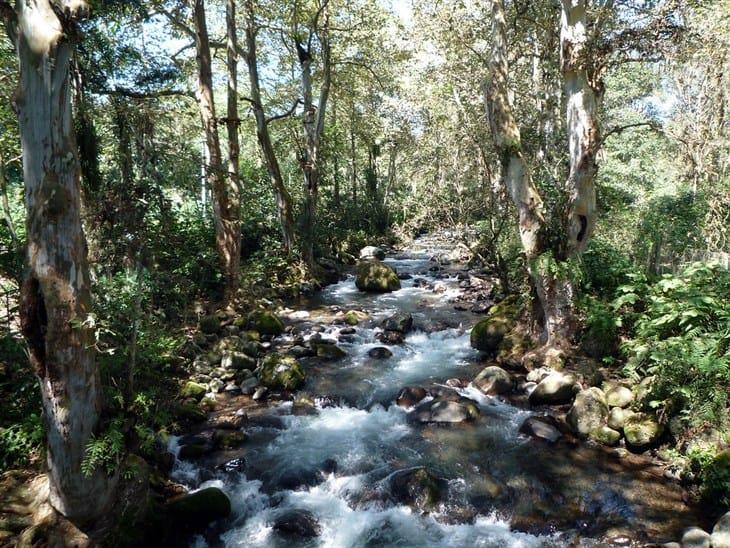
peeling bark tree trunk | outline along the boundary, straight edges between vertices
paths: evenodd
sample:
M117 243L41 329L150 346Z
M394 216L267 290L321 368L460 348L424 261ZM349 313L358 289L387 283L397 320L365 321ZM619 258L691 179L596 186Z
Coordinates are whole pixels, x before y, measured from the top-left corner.
M508 88L507 36L503 0L492 0L492 38L493 42L490 69L490 79L485 86L485 99L491 131L500 158L504 183L517 209L519 217L519 230L523 249L529 262L538 257L542 251L541 237L545 225L542 200L532 181L529 167L522 152L521 135L513 114Z
M589 77L587 51L587 17L585 0L563 0L561 27L561 64L567 112L570 170L566 185L568 196L568 206L565 218L565 257L574 257L584 251L595 227L596 200L595 179L597 172L596 156L600 145L600 135L597 117L597 110L602 88L600 83L591 82Z
M268 121L265 114L262 101L258 68L256 36L257 30L253 0L246 0L246 48L245 59L247 64L250 84L251 104L256 123L257 137L274 191L277 203L278 214L281 227L284 248L287 253L292 253L295 243L295 235L292 202L291 197L284 183L279 164L268 130Z
M545 221L542 200L532 180L529 166L523 154L520 131L513 114L508 85L509 72L506 27L503 0L492 0L492 50L490 66L490 78L485 87L485 98L492 135L500 156L503 180L519 216L519 229L523 250L527 259L528 269L542 308L545 344L552 345L565 336L562 327L562 311L556 308L554 300L555 293L554 282L546 269L541 268L539 259L547 251L545 247Z
M232 193L230 209L235 221L234 229L237 235L233 243L230 269L232 278L236 281L234 285L227 285L228 293L224 299L228 302L235 296L231 292L237 290L240 271L241 243L240 205L241 187L239 170L240 156L240 147L238 133L239 122L238 103L238 46L236 20L236 0L227 0L226 9L227 41L227 62L228 76L227 109L228 165L228 191Z
M40 382L47 441L47 459L51 503L58 511L78 523L88 522L108 510L116 480L98 469L87 477L81 469L86 447L98 425L102 400L99 371L96 365L92 331L86 321L91 310L90 280L86 244L80 216L80 169L73 130L69 78L77 21L86 11L87 5L79 0L61 2L65 17L62 23L48 0L26 0L18 3L16 43L20 65L19 117L24 166L28 267L21 297L21 325L29 347L31 363Z
M240 200L238 187L229 180L224 171L213 95L211 50L207 26L204 0L190 0L194 18L198 76L198 84L197 97L204 131L208 160L206 168L206 177L211 190L216 234L216 245L222 266L225 283L224 288L224 295L227 300L233 295L238 287L241 236L240 231Z
M322 8L324 21L322 28L318 30L321 46L323 81L321 85L318 105L314 106L312 87L312 63L311 46L305 48L297 42L297 49L300 65L302 90L304 107L303 120L305 139L304 157L302 161L302 168L304 176L305 198L303 217L302 252L303 258L310 266L314 261L314 251L316 235L316 211L318 203L319 183L321 173L320 156L321 141L323 134L325 117L331 82L330 44L328 33L328 17L326 5Z
M585 52L586 38L586 17L585 0L563 0L561 43L562 66L567 106L567 125L570 148L570 172L565 188L568 206L564 214L561 239L557 249L548 248L542 201L531 179L529 168L521 150L520 132L513 115L508 88L507 37L503 0L492 0L492 53L490 71L491 79L485 87L485 97L492 134L501 158L503 178L519 214L519 226L522 243L539 306L538 312L542 318L546 348L562 348L568 343L574 329L573 309L574 289L567 271L572 266L565 262L584 250L595 223L595 195L596 155L599 143L596 115L596 95L589 81Z

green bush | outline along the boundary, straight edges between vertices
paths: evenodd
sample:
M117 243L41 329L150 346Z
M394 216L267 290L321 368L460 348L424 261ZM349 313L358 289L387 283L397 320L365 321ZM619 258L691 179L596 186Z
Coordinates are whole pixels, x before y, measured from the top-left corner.
M632 337L623 345L628 357L625 373L638 377L655 376L646 404L665 413L679 413L686 415L688 424L697 426L707 422L722 427L728 422L727 406L730 401L730 273L718 265L694 263L677 276L666 275L651 286L643 281L620 288L620 294L614 302L614 309L626 313L634 323Z

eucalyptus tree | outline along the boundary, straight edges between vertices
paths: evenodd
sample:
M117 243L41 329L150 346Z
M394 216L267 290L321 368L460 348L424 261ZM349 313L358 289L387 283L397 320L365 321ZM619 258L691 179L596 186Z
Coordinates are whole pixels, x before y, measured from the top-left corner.
M258 37L262 23L257 20L257 0L245 0L245 49L242 53L248 69L249 81L249 100L256 124L256 135L275 195L284 248L287 253L291 253L295 245L295 228L292 198L284 182L279 159L271 138L269 127L272 122L280 120L293 114L299 103L298 96L291 108L282 114L268 116L263 101L262 88L259 73Z
M17 103L23 149L27 238L27 269L21 295L21 325L28 344L30 361L39 380L46 428L48 476L50 485L50 502L59 512L78 522L86 522L104 513L111 502L117 478L100 469L86 475L82 468L86 447L99 425L102 400L99 370L95 361L91 307L90 279L85 238L81 221L80 172L74 134L71 107L70 63L81 36L78 23L88 14L89 6L82 0L31 0L19 2L15 8L3 0L0 9L10 39L16 46L20 69Z
M206 151L206 176L212 191L214 219L216 230L216 244L221 263L225 281L224 290L224 300L229 301L234 295L239 283L241 239L240 204L240 190L238 186L237 141L236 121L238 117L236 112L228 112L229 129L233 134L233 154L237 163L226 170L223 166L223 162L214 97L211 47L206 14L205 0L189 0L192 13L196 52L198 86L196 96L198 101L205 139ZM229 45L229 50L234 59L229 59L229 72L235 63L235 41ZM235 95L235 71L229 74L229 86L234 87L230 95ZM229 25L233 24L232 32L235 39L235 25L233 20ZM235 102L228 107L235 109ZM228 166L235 160L232 158Z
M606 71L624 62L643 60L674 31L669 7L653 9L651 5L637 7L632 3L574 0L561 0L560 9L552 10L554 19L560 21L559 63L563 122L553 122L552 127L565 127L567 150L561 154L556 152L554 162L566 161L567 173L551 190L540 189L533 178L534 170L521 135L519 115L515 107L510 60L516 59L514 34L510 34L503 0L492 0L490 74L484 89L490 128L500 160L503 179L519 215L519 232L531 279L537 295L545 345L535 356L541 359L560 359L575 331L574 305L575 297L574 275L578 260L590 241L596 222L596 180L599 152L606 138L636 124L601 131ZM640 17L633 11L641 9Z

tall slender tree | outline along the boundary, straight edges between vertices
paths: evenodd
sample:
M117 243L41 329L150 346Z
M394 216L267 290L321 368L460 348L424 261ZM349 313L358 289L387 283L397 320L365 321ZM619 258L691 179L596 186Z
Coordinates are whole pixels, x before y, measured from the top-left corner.
M190 0L194 26L198 79L197 97L204 133L207 157L206 176L212 195L213 209L216 232L216 243L224 275L224 299L230 300L238 286L239 278L241 236L240 229L240 195L235 176L229 177L224 169L214 99L213 87L211 47L206 17L205 0Z
M106 511L113 496L116 477L109 477L101 468L87 475L82 470L86 447L99 425L102 401L99 370L96 364L90 315L91 309L90 277L87 256L87 246L81 221L80 170L72 121L70 75L70 63L80 35L77 23L88 14L88 5L82 0L24 0L14 9L5 1L0 1L0 10L11 40L16 44L20 67L20 87L17 99L23 154L27 241L27 269L22 289L21 308L22 329L28 343L31 364L39 380L47 440L47 461L51 504L60 512L79 524L94 519Z
M250 101L256 124L256 132L258 141L275 194L282 233L284 250L288 253L293 251L295 243L295 234L292 198L284 183L279 162L269 132L269 124L274 120L291 115L299 104L299 100L295 101L290 111L271 118L267 117L262 97L258 63L257 36L259 28L256 21L256 7L255 0L246 0L246 24L245 28L246 42L245 58L248 69L250 88Z

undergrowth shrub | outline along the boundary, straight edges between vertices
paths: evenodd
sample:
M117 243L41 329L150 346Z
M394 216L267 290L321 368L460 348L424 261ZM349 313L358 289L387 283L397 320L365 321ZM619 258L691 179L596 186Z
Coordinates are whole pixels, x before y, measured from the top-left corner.
M730 272L715 264L693 263L678 275L665 275L654 284L648 284L645 279L637 278L619 289L620 294L613 303L615 310L626 315L628 322L633 324L632 335L622 346L628 357L625 374L636 377L655 376L646 404L659 411L659 415L678 414L685 416L689 425L698 426L707 423L720 427L727 427L730 396Z

